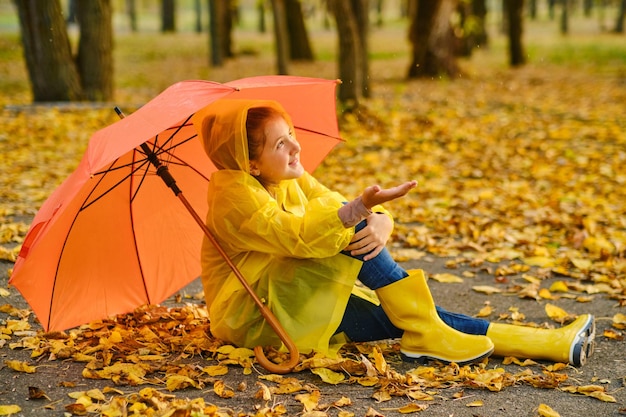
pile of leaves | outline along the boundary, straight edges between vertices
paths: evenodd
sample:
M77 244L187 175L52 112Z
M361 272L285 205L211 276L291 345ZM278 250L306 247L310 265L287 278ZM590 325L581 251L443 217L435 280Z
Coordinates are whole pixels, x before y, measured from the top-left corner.
M306 416L323 416L329 408L340 409L340 416L354 415L348 410L353 401L345 396L329 401L315 385L298 378L297 373L309 370L327 384L358 384L372 389L372 398L381 405L395 397L407 398L409 402L395 411L406 413L424 410L447 389L454 388L453 400L463 398L469 389L479 389L497 392L514 385L525 384L539 388L556 389L609 402L617 401L602 385L579 385L569 380L566 363L542 366L531 360L505 359L504 365L512 363L522 366L521 371L512 374L501 367L490 367L488 360L476 365L437 364L417 367L403 373L397 372L388 360L398 359L398 345L393 343L347 344L336 358L302 354L300 362L291 376L259 373L256 367L253 350L224 344L211 337L206 307L193 303L179 307L146 306L132 313L89 324L67 332L44 333L31 330L28 319L30 312L5 305L0 310L13 318L0 328L2 343L13 349L24 349L31 352L31 362L6 361L5 365L18 372L34 373L48 361L70 361L84 363L82 378L89 380L108 380L112 384L102 389L75 390L68 395L75 401L63 405L65 410L75 415L95 414L103 416L120 416L135 412L142 415L211 416L242 415L273 416L288 415L283 397L292 395ZM242 411L237 412L205 402L201 392L211 391L221 399L230 399L241 393L253 394L258 408L249 414ZM236 387L229 387L222 378L231 372L241 372L244 376L258 372L256 385L249 389L243 381ZM38 387L30 387L30 400L47 398L45 391ZM288 359L283 352L267 351L268 357L277 362ZM63 387L76 387L76 381L59 381ZM0 406L1 416L17 410ZM482 406L479 400L468 403L473 407ZM174 393L182 390L185 396L180 398ZM198 391L195 399L193 393L190 388ZM54 408L54 403L44 407Z

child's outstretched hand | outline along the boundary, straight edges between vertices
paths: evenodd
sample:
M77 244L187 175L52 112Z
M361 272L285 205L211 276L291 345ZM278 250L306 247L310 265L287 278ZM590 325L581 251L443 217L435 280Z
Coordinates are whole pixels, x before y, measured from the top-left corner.
M417 181L413 180L391 188L384 189L377 185L367 187L363 192L361 196L363 203L366 208L370 209L376 205L382 204L389 201L405 196L409 191L417 186Z

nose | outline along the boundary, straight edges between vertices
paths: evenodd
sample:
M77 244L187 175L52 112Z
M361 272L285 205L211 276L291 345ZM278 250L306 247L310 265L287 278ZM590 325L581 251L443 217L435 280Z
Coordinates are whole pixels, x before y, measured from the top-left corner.
M293 154L297 153L301 151L301 147L298 141L294 138L293 137L290 141L291 147L291 153Z

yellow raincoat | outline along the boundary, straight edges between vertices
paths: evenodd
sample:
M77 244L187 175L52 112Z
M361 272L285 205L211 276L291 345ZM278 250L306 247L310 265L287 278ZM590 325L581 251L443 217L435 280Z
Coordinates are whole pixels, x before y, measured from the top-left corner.
M247 108L269 106L279 109L292 128L291 119L277 102L253 100L220 100L198 112L193 118L207 153L218 169L212 176L209 184L207 226L258 296L267 304L301 352L315 351L329 354L330 341L342 319L349 296L353 291L362 262L339 252L349 244L355 229L344 227L337 212L347 198L326 188L306 172L298 179L282 181L276 188L268 191L250 174L245 123ZM213 335L242 347L281 345L281 341L261 315L255 303L213 245L205 238L202 250L202 279ZM384 211L380 206L375 211Z

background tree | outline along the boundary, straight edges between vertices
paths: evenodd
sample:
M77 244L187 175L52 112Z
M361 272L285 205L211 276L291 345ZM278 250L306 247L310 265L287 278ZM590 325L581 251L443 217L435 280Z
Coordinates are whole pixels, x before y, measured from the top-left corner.
M408 72L408 78L433 77L444 75L454 77L461 72L456 60L455 39L450 21L452 14L456 8L456 0L411 0L409 11L410 20L409 37L411 48L411 62Z
M370 80L369 71L369 15L370 5L368 0L351 0L352 10L354 14L357 27L357 34L361 48L359 55L357 55L357 64L360 75L360 85L358 87L362 96L366 98L370 97L371 93L369 81Z
M286 23L287 27L289 48L289 59L297 61L313 61L314 57L305 23L304 14L302 8L302 4L300 0L285 0Z
M338 47L338 75L342 82L339 86L338 93L338 99L346 108L351 109L358 107L363 79L362 68L359 64L363 58L364 50L359 33L358 23L350 0L330 0L328 4L335 19L337 29Z
M176 32L176 5L175 0L161 0L161 30L163 33L172 32Z
M614 27L614 32L619 33L624 33L624 22L626 18L626 0L620 0L619 4L619 8L616 20L615 29Z
M137 20L137 13L136 0L126 0L125 3L126 11L129 21L130 28L131 32L135 33L138 31Z
M284 75L288 74L289 48L289 34L287 26L287 21L285 0L271 0L274 19L274 33L276 49L277 74Z
M93 100L111 100L113 88L113 73L111 13L110 0L93 0L83 3L89 3L77 8L77 16L80 32L78 58L74 58L59 0L17 0L13 2L17 7L25 59L35 102L56 101L77 101L87 98ZM93 14L101 18L81 17L82 13Z
M523 22L524 0L503 0L503 4L505 7L509 41L509 51L510 65L514 67L524 65L526 62L526 58L522 42L523 28Z
M461 56L470 56L474 48L479 47L486 47L488 44L488 36L486 28L487 5L485 0L460 0L457 6L457 10L459 14L459 21L455 31L459 34L457 44L457 54Z
M232 27L232 11L229 0L207 0L208 4L209 20L209 36L210 64L216 67L220 67L224 64L224 60L233 56L232 49L231 35Z
M107 101L113 98L113 64L112 51L113 47L112 28L112 14L110 0L104 1L79 1L77 8L77 19L81 32L76 60L81 80L84 98L93 101Z
M569 21L570 1L568 0L562 0L560 1L561 5L560 30L560 33L564 35L569 33Z

